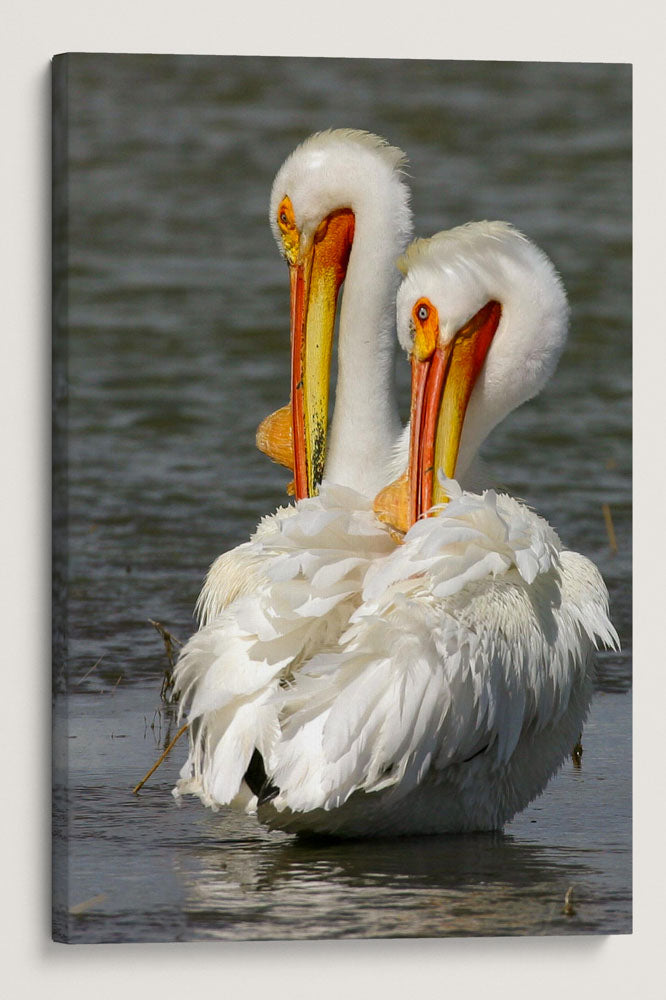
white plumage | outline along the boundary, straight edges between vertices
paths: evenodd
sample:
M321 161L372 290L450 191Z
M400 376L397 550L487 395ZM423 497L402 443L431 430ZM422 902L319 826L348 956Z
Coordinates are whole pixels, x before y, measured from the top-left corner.
M597 569L583 556L564 550L554 530L522 503L491 491L473 495L446 479L449 502L434 516L416 522L398 547L362 497L330 486L278 520L260 543L270 554L260 586L190 640L178 668L178 682L195 723L193 745L176 792L193 791L215 808L228 802L243 804L272 828L350 836L390 835L497 829L542 791L576 741L590 705L596 644L617 645L617 636L608 618L608 595ZM440 345L450 346L465 323L491 298L501 303L501 318L469 403L462 431L460 462L469 471L477 446L505 413L540 390L554 368L566 336L567 305L560 281L546 256L507 225L483 223L465 227L417 244L402 262L407 274L397 298L400 344L410 352L414 343L413 305L423 295L438 308ZM257 802L241 781L256 747L264 761L267 780Z
M354 836L498 829L540 793L572 748L580 732L590 700L594 669L593 652L599 641L612 646L618 639L609 621L605 587L596 568L583 556L562 550L559 540L547 523L507 495L464 493L449 481L453 499L439 517L418 521L405 536L405 544L367 569L361 604L337 648L320 652L299 670L290 687L280 698L280 736L271 750L269 773L279 794L259 807L259 817L273 828Z
M566 342L569 312L565 290L551 261L538 247L508 223L495 221L469 223L413 242L398 265L405 274L397 299L397 325L400 344L409 355L412 346L410 312L414 302L425 295L439 310L441 343L450 342L457 330L489 300L501 302L502 316L490 350L473 391L465 417L455 476L466 487L480 446L494 427L517 407L539 393L553 374Z
M301 255L309 250L319 225L336 210L349 207L355 215L355 228L340 310L336 403L332 417L325 475L333 483L347 485L370 499L404 467L406 453L394 390L393 367L396 346L394 302L399 278L394 261L406 246L412 228L409 193L402 171L405 161L403 152L370 133L346 129L314 133L287 158L275 177L270 198L270 222L281 253L286 252L276 220L281 199L288 194L293 206L297 231L301 237ZM281 521L293 513L293 508L283 508L262 521L251 541L223 554L212 564L196 604L200 624L210 624L236 597L253 593L262 579L268 552L256 543L281 529ZM199 670L208 668L202 658Z
M334 648L352 613L360 605L362 588L369 564L396 548L387 526L377 520L368 499L345 487L324 486L319 496L307 499L263 520L253 540L245 544L245 559L262 567L250 594L240 596L187 641L175 670L176 688L181 698L180 713L186 712L191 725L190 752L175 794L192 793L213 808L232 802L254 808L256 801L242 780L256 746L266 761L278 736L281 693L302 664L322 648Z
M608 594L597 569L581 555L566 551L549 525L521 502L489 490L480 495L463 492L456 482L444 480L448 504L410 527L402 545L367 568L360 606L336 648L322 650L296 673L287 691L280 695L280 733L268 756L270 780L277 790L259 805L259 819L281 830L360 836L498 829L539 794L569 753L582 728L591 699L596 644L617 645L617 636L608 618ZM414 309L421 302L437 315L437 349L452 351L458 334L490 299L501 304L501 317L469 402L462 427L459 463L469 469L477 445L504 414L539 390L551 374L565 340L568 310L562 286L548 258L505 223L472 224L412 246L401 263L407 273L398 295L398 328L401 345L411 354L418 338Z

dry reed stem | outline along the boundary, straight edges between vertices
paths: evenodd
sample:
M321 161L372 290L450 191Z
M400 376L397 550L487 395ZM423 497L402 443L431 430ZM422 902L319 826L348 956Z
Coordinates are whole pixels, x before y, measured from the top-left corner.
M132 794L137 794L142 787L157 769L167 756L178 740L188 728L190 724L186 723L179 729L176 735L171 741L162 754L140 782L132 789Z
M183 643L160 623L152 619L147 620L152 624L162 637L169 662L172 670L175 665L173 646L174 643L182 647Z
M96 905L102 902L106 899L107 895L106 893L101 893L77 904L70 907L68 911L70 915L83 914Z
M609 541L609 545L612 553L616 555L618 549L614 527L609 504L605 502L602 505L602 509Z
M89 670L80 678L76 682L76 686L82 683L96 668L103 659L106 654L104 652L97 660Z
M167 703L169 693L173 686L173 672L175 667L174 644L183 647L183 642L174 635L160 623L152 619L148 619L162 637L169 664L169 669L165 671L160 693L160 698Z

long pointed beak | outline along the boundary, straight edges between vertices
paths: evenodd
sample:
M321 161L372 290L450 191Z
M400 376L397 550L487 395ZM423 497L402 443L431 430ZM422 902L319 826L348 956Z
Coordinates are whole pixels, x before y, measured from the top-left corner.
M291 351L291 392L292 438L294 454L294 471L295 495L298 500L308 495L308 474L306 462L305 429L303 405L305 327L306 307L309 296L309 284L311 256L307 256L305 264L290 265L290 329Z
M317 230L311 245L300 262L290 266L291 314L291 404L292 410L295 489L296 499L314 495L323 477L326 452L330 366L338 294L346 273L354 231L354 214L346 209L332 213Z
M419 516L425 513L431 506L446 502L448 498L437 474L440 469L447 478L454 478L466 411L474 386L481 371L501 317L501 305L495 301L490 301L457 333L452 343L442 392L433 381L432 388L433 397L440 393L439 413L434 434L434 453L432 467L422 466L422 500ZM432 448L433 436L429 425L425 427L424 450ZM432 410L438 405L435 397L429 404Z
M412 393L410 447L408 473L377 496L374 505L376 516L405 532L417 519L427 513L433 506L447 502L448 497L439 480L438 471L442 471L447 478L454 478L466 411L476 381L481 371L501 317L501 305L492 300L478 312L445 347L438 347L427 360L412 359Z

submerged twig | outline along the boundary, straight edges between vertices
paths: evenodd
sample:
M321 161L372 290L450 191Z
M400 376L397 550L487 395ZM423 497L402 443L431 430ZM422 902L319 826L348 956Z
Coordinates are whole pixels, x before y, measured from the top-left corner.
M147 619L161 635L169 664L169 668L165 670L160 693L161 699L166 702L173 700L171 696L174 684L173 675L176 660L174 649L174 643L182 647L184 643L174 635L160 623L151 619Z
M107 897L107 893L101 893L70 907L68 911L70 915L76 915L85 913L90 909L104 901Z
M139 791L160 765L162 763L178 740L188 728L189 724L185 723L179 730L175 736L168 745L160 757L143 778L132 790L132 794L137 794Z
M614 527L609 503L605 502L602 505L602 510L606 526L609 542L610 549L613 554L617 553L618 549Z
M96 661L90 669L80 678L76 682L76 686L80 685L96 668L103 659L106 654L104 652Z
M573 903L573 895L574 887L570 886L566 891L562 913L567 916L572 916L576 914L576 910Z

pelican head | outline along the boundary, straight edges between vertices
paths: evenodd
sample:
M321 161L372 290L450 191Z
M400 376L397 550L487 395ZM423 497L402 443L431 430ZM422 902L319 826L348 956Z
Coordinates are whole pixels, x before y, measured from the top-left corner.
M292 359L291 404L266 419L259 428L257 442L261 449L287 466L292 458L297 499L315 493L323 475L326 452L330 363L338 293L345 278L352 282L350 260L362 261L365 255L366 271L381 270L383 246L404 248L411 226L408 191L402 176L404 154L378 137L365 132L345 129L320 132L308 138L285 160L274 181L270 202L270 221L279 249L289 265L291 298L291 337ZM368 299L384 293L378 282L367 282ZM391 227L391 239L385 239L388 223ZM393 208L387 221L387 202ZM375 336L376 330L366 330L366 335ZM345 311L341 313L341 338Z
M398 264L405 276L396 299L398 336L412 363L412 396L409 469L406 475L377 497L375 508L379 515L403 530L435 504L446 502L447 496L437 474L441 470L447 478L463 478L482 441L507 414L540 391L554 371L567 336L568 308L565 292L553 264L540 249L506 222L469 223L426 240L415 240Z

